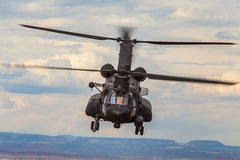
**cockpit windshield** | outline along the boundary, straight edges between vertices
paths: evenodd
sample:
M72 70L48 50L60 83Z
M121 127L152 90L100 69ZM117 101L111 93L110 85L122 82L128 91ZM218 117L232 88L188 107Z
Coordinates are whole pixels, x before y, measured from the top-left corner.
M134 106L136 105L135 99L130 95L126 94L128 95L122 96L116 96L115 94L112 94L108 95L109 98L107 102L111 104L123 105L127 105Z

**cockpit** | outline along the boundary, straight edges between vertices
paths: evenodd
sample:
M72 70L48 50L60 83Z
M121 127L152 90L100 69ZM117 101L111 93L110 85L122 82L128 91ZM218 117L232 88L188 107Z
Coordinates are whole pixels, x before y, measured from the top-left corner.
M136 102L134 98L133 98L131 94L127 94L123 96L118 96L114 93L110 94L106 96L107 98L105 102L111 104L123 105L134 106L134 107L136 106Z

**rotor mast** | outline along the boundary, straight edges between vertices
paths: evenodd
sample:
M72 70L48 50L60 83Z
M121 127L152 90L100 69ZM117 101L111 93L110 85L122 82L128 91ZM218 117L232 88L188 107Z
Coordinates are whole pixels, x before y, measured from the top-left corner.
M134 46L131 41L128 34L125 34L121 43L120 44L120 50L118 64L118 69L116 70L120 71L124 69L124 70L131 71L131 66L132 58L133 54L132 56L133 45Z

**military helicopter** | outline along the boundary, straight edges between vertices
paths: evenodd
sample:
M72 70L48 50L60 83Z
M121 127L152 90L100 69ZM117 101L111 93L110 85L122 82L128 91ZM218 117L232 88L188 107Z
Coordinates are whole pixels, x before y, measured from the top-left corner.
M100 72L103 78L105 78L105 83L101 84L93 82L88 83L90 88L96 88L99 92L90 97L85 111L86 115L95 118L91 123L91 130L94 132L99 130L100 120L113 122L115 128L120 128L122 123L134 123L135 127L135 134L143 135L144 131L143 123L152 121L152 108L151 104L144 96L148 94L148 89L140 86L140 83L144 81L146 78L158 80L186 82L199 83L217 84L228 85L234 85L239 82L214 80L197 78L184 77L164 75L148 73L146 71L143 67L138 67L133 70L131 69L132 57L132 51L135 44L140 43L145 43L159 45L233 45L236 43L222 42L184 42L162 41L143 41L130 38L129 29L123 29L122 36L115 38L79 33L61 30L21 24L21 26L29 28L74 36L99 40L112 40L118 42L120 45L120 51L117 69L112 65L108 63L102 66L100 70L92 69L69 68L49 66L44 66L20 64L1 64L7 67L14 68L22 68L45 69L67 70L76 71Z

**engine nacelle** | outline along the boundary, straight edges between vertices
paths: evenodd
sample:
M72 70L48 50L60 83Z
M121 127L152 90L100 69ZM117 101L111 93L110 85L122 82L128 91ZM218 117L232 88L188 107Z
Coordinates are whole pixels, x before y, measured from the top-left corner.
M135 79L141 82L143 82L146 78L146 76L140 75L135 75L135 77L134 75ZM146 73L146 70L144 68L140 67L137 68L133 71L141 73Z
M105 78L108 78L112 76L112 74L113 76L116 71L112 65L108 63L106 64L101 67L101 72L100 70L101 75Z

